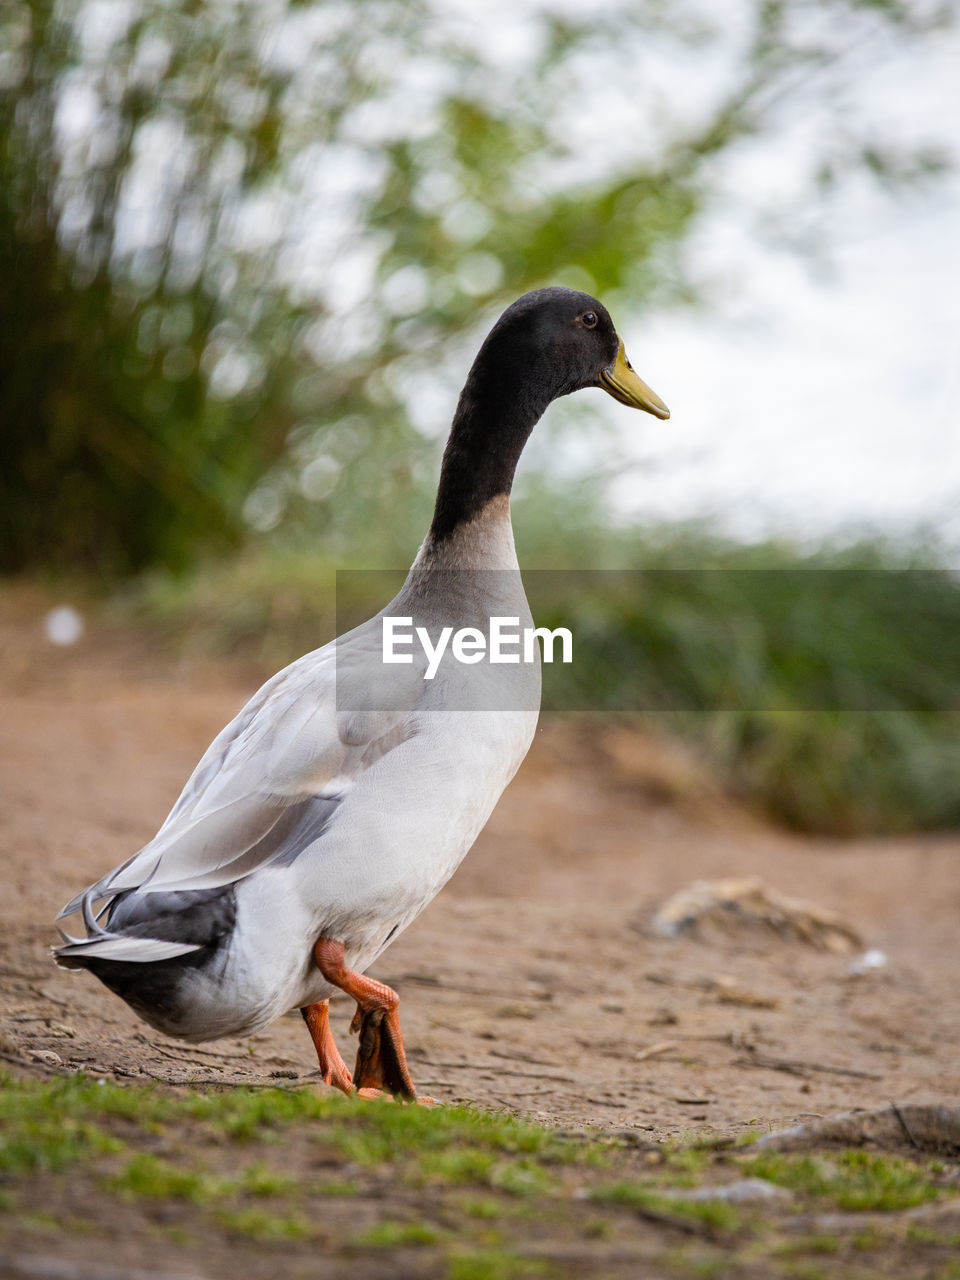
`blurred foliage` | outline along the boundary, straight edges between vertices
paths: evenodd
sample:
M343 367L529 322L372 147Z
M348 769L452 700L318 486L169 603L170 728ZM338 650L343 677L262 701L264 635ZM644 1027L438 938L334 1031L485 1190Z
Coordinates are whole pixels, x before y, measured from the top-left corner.
M811 209L863 175L889 186L917 181L943 166L941 155L885 137L866 112L841 108L856 66L892 47L936 37L956 6L907 0L749 0L717 17L705 3L620 0L500 8L489 22L442 2L223 0L6 0L0 21L0 571L78 569L105 583L149 570L122 598L127 608L215 650L253 648L271 666L333 635L333 566L408 563L428 520L441 437L481 330L512 296L547 282L596 291L622 323L641 303L693 300L697 284L685 275L683 242L722 187L720 160L803 122L805 166L766 232L804 244ZM643 598L571 602L578 636L577 701L616 711L640 696L698 744L734 789L788 823L818 830L881 830L957 822L960 776L956 728L956 588L942 575L910 575L879 630L867 574L838 602L833 577L801 618L787 590L746 590L735 574L651 575ZM606 484L619 465L612 448L561 494L547 469L525 468L524 563L679 569L903 564L884 547L807 558L783 546L740 551L699 535L645 535L604 526ZM811 679L856 689L868 711L806 713ZM184 578L176 573L230 547L240 554ZM804 637L813 672L797 657ZM737 704L739 711L680 711Z
M576 639L576 661L569 667L544 667L544 705L620 712L643 707L664 727L690 741L731 791L779 822L802 830L845 835L960 826L960 582L954 572L931 567L937 552L914 545L910 553L876 541L802 553L783 543L741 548L689 532L673 538L638 537L632 551L643 573L524 575L538 625L570 627Z
M0 368L0 567L8 570L30 565L78 566L111 576L152 563L187 564L203 544L240 541L239 512L253 477L281 453L289 427L289 380L294 370L285 345L297 318L283 292L216 252L222 194L216 172L220 149L230 133L228 104L215 108L218 69L210 34L192 33L189 12L160 6L129 23L122 40L104 49L83 23L94 24L97 8L35 4L5 8L2 29L4 94L0 102ZM264 142L252 133L236 181L249 187L267 161ZM187 113L207 102L203 116ZM248 58L247 76L259 75Z
M955 573L931 567L942 553L934 546L903 548L877 541L802 551L782 542L743 548L693 526L649 531L545 523L523 528L525 560L603 565L602 572L526 572L525 582L538 625L571 627L575 638L574 664L544 668L544 706L555 709L594 709L638 728L651 725L684 738L732 793L776 820L797 829L845 835L960 826L960 582ZM184 578L161 572L143 577L115 598L113 608L196 653L253 655L267 672L342 632L334 562L310 552L276 548L247 553ZM360 618L383 608L403 574L374 598L348 602ZM369 575L352 574L348 585L355 594ZM384 575L369 574L370 590L378 590Z
M689 296L678 250L717 182L715 156L803 116L851 73L841 51L925 38L949 18L950 7L895 0L746 0L735 19L694 4L609 0L576 10L547 3L513 15L515 40L496 39L507 9L489 24L428 0L305 3L171 0L6 0L0 25L0 570L80 567L107 579L155 565L183 568L205 550L240 545L252 530L283 529L289 540L339 557L361 545L408 559L428 516L437 448L478 330L513 295L550 281L596 290L619 316L645 299ZM899 182L937 168L938 156L895 149L858 113L826 112L814 150L806 199L859 172ZM670 98L671 77L690 88Z

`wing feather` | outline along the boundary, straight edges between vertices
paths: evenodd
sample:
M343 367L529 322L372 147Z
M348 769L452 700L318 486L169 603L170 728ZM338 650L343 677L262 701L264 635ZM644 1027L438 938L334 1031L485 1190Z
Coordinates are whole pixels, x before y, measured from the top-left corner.
M422 695L423 683L412 667L384 669L374 648L380 638L371 623L352 635L346 649L343 639L305 656L268 681L216 738L198 764L157 835L136 854L66 904L58 919L82 909L89 938L102 939L110 936L92 912L91 904L130 890L145 894L229 885L268 865L288 865L316 842L336 816L339 805L363 773L411 734L412 713ZM337 663L364 686L364 703L381 709L359 712L337 712Z

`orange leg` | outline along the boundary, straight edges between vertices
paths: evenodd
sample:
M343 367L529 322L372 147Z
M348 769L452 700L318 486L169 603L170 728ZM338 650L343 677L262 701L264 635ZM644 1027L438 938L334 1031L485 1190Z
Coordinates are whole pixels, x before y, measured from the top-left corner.
M352 1088L352 1077L334 1041L329 1022L329 1000L325 1000L302 1008L301 1013L313 1040L316 1049L322 1077L325 1083L340 1089L349 1094Z
M323 977L357 1001L357 1010L351 1025L351 1031L361 1033L353 1082L359 1094L373 1095L384 1089L407 1100L417 1100L417 1094L407 1065L397 1010L399 998L396 992L384 984L347 968L344 962L343 943L322 937L314 946L314 958Z

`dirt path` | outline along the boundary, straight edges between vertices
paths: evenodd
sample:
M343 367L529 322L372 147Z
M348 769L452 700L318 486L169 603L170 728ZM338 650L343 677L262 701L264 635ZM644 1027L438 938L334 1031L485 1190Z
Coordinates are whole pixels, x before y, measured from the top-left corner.
M640 1128L656 1137L690 1131L724 1132L858 1106L958 1096L956 1066L960 1037L960 836L845 843L796 839L766 828L724 803L675 748L612 726L601 731L572 721L548 724L473 852L447 889L380 961L376 973L398 987L414 1078L436 1098L507 1107L569 1127ZM153 834L206 744L258 684L258 674L239 665L185 664L155 653L143 639L101 631L69 649L54 649L42 636L39 599L17 592L0 605L0 844L5 872L0 911L0 1052L11 1059L170 1082L310 1078L315 1062L299 1017L287 1018L251 1040L188 1048L153 1032L90 976L58 972L48 957L55 911L72 893L127 856ZM788 945L712 945L654 937L645 924L654 905L692 879L748 874L843 913L891 960L887 968L858 978L847 974L847 960ZM333 1021L343 1044L350 1011L343 1003Z

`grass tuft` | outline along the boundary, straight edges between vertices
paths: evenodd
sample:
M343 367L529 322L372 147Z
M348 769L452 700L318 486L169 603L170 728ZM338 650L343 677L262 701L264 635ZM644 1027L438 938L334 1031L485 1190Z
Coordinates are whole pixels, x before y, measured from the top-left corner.
M550 1195L556 1192L558 1185L556 1178L547 1170L530 1160L499 1162L490 1172L490 1186L515 1196L525 1197L536 1196L541 1197Z
M385 1221L375 1225L357 1237L356 1243L366 1247L389 1248L432 1245L442 1240L445 1234L440 1229L423 1222L405 1222Z
M122 1172L106 1180L106 1185L112 1190L125 1195L159 1199L189 1201L193 1203L204 1203L224 1194L226 1188L223 1181L195 1170L180 1169L167 1162L147 1154L138 1154L131 1158Z
M734 1231L741 1227L741 1216L730 1202L719 1200L685 1200L679 1197L665 1196L649 1184L630 1182L622 1182L605 1187L595 1188L590 1192L589 1200L599 1203L612 1203L635 1206L692 1219L719 1230Z
M0 1175L14 1175L43 1170L58 1171L93 1154L103 1154L121 1150L121 1144L91 1121L90 1116L135 1114L130 1104L136 1100L130 1096L114 1097L125 1092L110 1086L98 1086L84 1077L59 1078L42 1088L0 1072Z
M931 1183L926 1169L904 1158L877 1154L861 1150L848 1150L835 1154L793 1155L773 1152L752 1156L741 1164L746 1176L762 1178L806 1195L827 1200L836 1208L848 1211L890 1211L910 1208L937 1198L939 1191Z
M278 1197L296 1193L299 1189L299 1184L296 1178L270 1168L258 1162L249 1166L244 1172L238 1182L239 1187L247 1194L258 1197ZM327 1189L325 1194L331 1194Z
M312 1224L302 1215L272 1215L256 1209L242 1209L218 1208L215 1213L216 1221L229 1232L264 1241L299 1241L308 1239L315 1233Z
M485 1249L453 1256L449 1261L445 1280L530 1280L547 1275L550 1269L546 1263L539 1260L522 1258L503 1250Z

